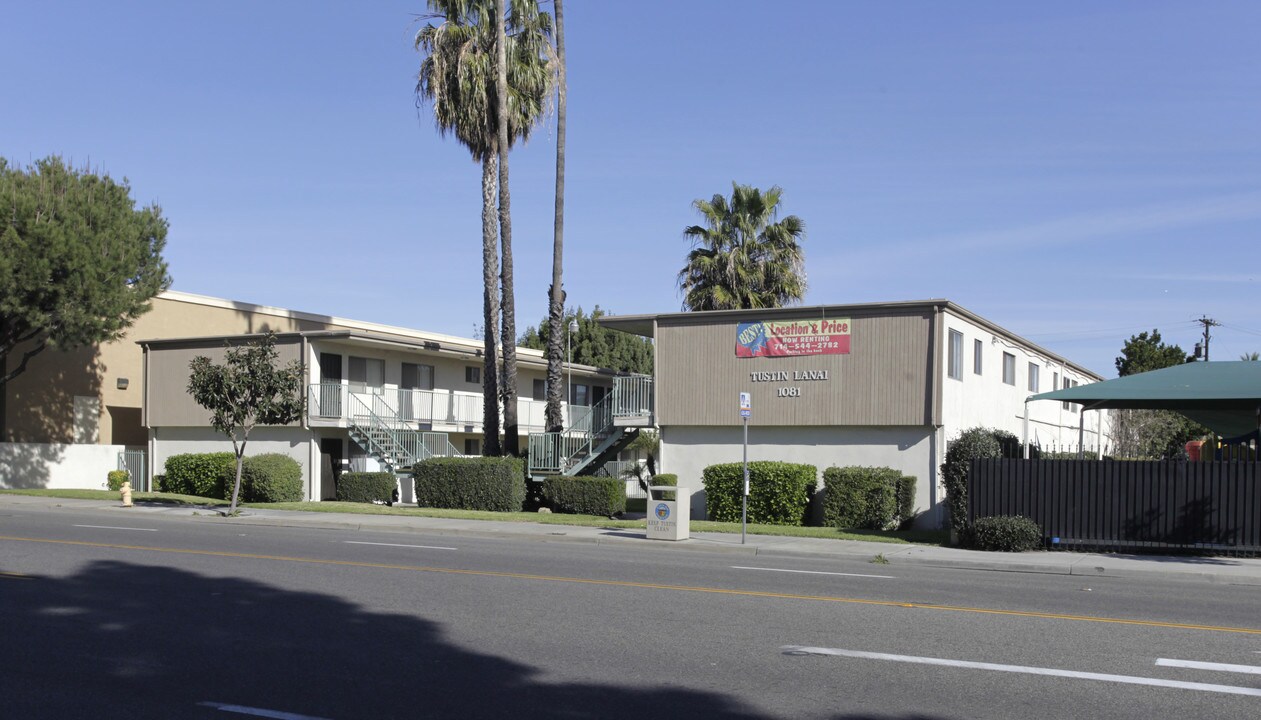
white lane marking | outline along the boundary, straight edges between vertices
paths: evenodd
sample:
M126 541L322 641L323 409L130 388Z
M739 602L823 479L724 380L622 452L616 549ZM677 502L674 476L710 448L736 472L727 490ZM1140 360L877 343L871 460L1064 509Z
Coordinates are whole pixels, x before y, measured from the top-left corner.
M145 531L156 532L158 529L146 528L125 527L107 526L85 525L73 525L74 527L87 528L120 530Z
M893 576L837 572L813 571L760 567L736 566L731 566L732 569L751 570L791 573L825 575L869 578L886 579L897 579Z
M1244 665L1183 660L1162 658L1157 658L1155 665L1160 666L1240 673L1261 675L1261 667Z
M216 709L223 711L269 718L273 718L277 720L329 720L319 717L266 709L206 701L202 701L199 705Z
M384 546L425 549L444 550L458 550L458 548L452 547L437 546L415 545L373 542L355 541L343 541L348 544L354 544Z
M879 653L829 648L802 646L784 646L780 649L787 653L837 656L972 669L1068 678L1201 691L1261 697L1261 688L1253 688L1151 678L1034 667Z

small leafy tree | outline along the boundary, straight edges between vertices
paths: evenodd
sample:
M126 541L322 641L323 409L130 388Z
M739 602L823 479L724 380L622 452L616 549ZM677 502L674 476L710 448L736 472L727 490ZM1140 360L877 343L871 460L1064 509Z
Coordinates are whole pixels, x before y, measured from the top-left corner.
M946 493L945 501L950 528L954 530L966 545L967 536L968 477L972 458L1002 458L1002 445L996 431L988 428L975 427L962 432L956 439L949 443L944 462L940 469Z
M1170 459L1185 456L1184 446L1187 441L1208 433L1207 429L1179 414L1170 410L1131 409L1114 411L1112 417L1112 441L1114 453L1122 457L1137 458ZM1150 334L1145 332L1132 336L1125 342L1120 355L1114 360L1120 377L1184 364L1188 359L1187 354L1177 345L1163 344L1159 330L1153 329Z
M236 458L235 479L231 495L230 515L235 514L240 493L243 457L250 432L258 425L285 425L298 420L302 415L304 404L301 392L301 367L297 360L282 368L276 365L275 335L270 333L260 339L241 347L228 347L223 365L217 365L205 356L197 356L190 364L189 392L199 404L212 412L211 423L214 429L231 437Z

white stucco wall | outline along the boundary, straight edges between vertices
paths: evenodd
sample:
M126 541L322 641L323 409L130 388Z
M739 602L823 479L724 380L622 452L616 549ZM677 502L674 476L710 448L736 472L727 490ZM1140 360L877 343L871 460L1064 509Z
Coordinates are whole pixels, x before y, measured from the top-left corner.
M107 489L107 473L118 468L118 455L127 448L121 445L18 443L0 443L0 488L13 489L23 488L58 489Z
M1064 377L1083 385L1097 380L1020 343L947 312L944 316L945 324L942 349L942 419L945 438L951 440L964 430L979 426L1001 429L1022 437L1025 400L1031 395L1063 388ZM1065 410L1061 402L1040 401L1029 403L1029 440L1045 446L1077 446L1081 413L1076 404ZM1108 417L1107 412L1087 411L1085 415L1085 445L1089 448L1097 447L1107 439ZM950 330L962 333L961 379L949 377ZM1005 352L1015 357L1015 385L1003 383L1003 356ZM1029 363L1038 365L1039 386L1035 392L1029 389ZM974 372L975 340L981 340L982 371L979 375Z
M152 429L150 435L150 452L152 460L153 475L165 474L165 461L173 455L189 453L233 452L232 442L226 436L210 428L164 427ZM246 456L276 453L288 455L302 466L305 497L312 498L313 461L312 432L301 428L284 427L280 428L262 427L252 430L246 448ZM313 456L318 459L318 445Z
M760 427L750 424L748 454L749 461L764 460L813 464L819 469L819 487L823 487L822 472L830 466L885 466L916 477L916 507L921 514L918 526L935 526L939 523L937 501L942 495L934 489L940 457L934 458L935 443L932 429L925 426L899 427ZM703 520L705 511L702 472L708 465L742 461L742 429L738 427L667 426L661 428L661 454L659 472L676 474L680 485L692 488L692 517Z

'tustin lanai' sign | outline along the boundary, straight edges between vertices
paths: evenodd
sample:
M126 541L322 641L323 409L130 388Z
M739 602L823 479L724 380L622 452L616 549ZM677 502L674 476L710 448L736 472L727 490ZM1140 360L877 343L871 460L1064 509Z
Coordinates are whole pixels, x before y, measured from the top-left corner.
M815 355L826 354L848 354L850 350L850 318L830 319L754 322L738 324L737 333L736 356L742 358Z

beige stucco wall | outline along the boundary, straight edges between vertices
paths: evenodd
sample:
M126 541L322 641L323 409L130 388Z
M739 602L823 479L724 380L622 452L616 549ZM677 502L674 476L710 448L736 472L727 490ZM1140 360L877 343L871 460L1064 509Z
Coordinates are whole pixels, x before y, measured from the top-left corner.
M207 343L170 345L166 344L150 347L148 357L147 393L148 397L146 424L150 427L202 427L210 425L210 411L199 405L187 391L191 363L196 356L208 357L213 363L222 364L227 350L219 340ZM301 346L298 337L281 338L276 341L277 365L284 366L300 358Z
M737 392L750 391L756 420L762 426L914 425L931 424L933 416L930 367L932 360L932 309L919 308L887 312L882 315L846 315L851 321L851 351L844 355L738 358L735 353L738 319L728 317L720 320L671 317L660 322L656 332L658 422L662 425L731 426L740 424ZM750 373L788 371L789 381L753 381ZM827 371L829 379L797 382L791 379L797 371ZM775 321L820 320L817 308L813 315L774 317ZM799 388L800 396L780 396L783 387ZM761 319L754 312L740 317L745 323Z
M170 291L153 299L151 311L140 317L119 340L69 351L49 349L32 359L26 371L9 383L4 407L5 432L0 441L44 443L74 443L74 396L99 398L101 407L96 443L144 446L149 438L141 418L143 392L143 354L137 340L235 335L251 333L354 329L416 342L415 334L405 329L200 296ZM545 363L526 350L519 350L522 379L519 385L522 396L530 396L529 378L543 377ZM447 347L458 345L477 346L478 341L434 335ZM28 346L18 348L10 361L14 367ZM126 380L126 388L118 388L120 378ZM187 371L180 386L186 386Z

